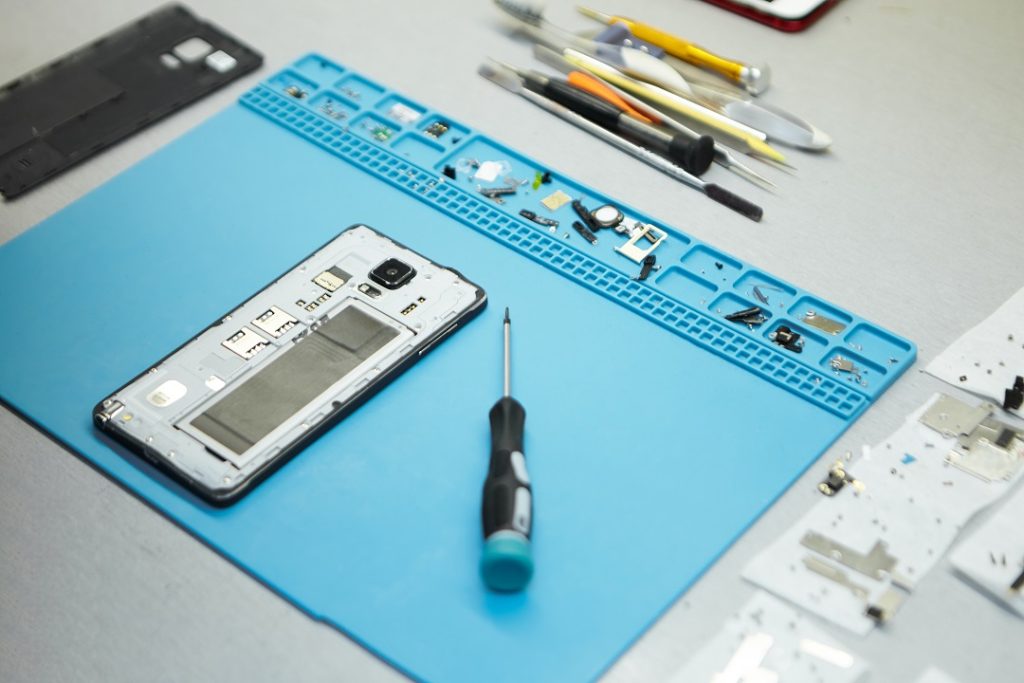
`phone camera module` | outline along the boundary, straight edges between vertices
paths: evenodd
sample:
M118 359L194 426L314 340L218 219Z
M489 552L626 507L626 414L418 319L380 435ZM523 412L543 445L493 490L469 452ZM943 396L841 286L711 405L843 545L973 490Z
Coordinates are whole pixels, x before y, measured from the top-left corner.
M396 289L406 284L415 276L416 272L412 266L396 258L389 258L374 268L369 273L369 278L378 284L388 289Z

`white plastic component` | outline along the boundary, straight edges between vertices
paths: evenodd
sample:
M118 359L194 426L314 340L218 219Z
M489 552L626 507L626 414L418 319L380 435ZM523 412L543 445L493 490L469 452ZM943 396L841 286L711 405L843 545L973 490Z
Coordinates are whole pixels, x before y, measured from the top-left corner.
M237 64L237 60L232 56L221 50L217 50L206 57L205 64L211 69L220 73L225 73L233 69Z
M987 482L947 463L946 456L957 442L920 423L919 418L939 398L938 394L909 416L898 430L859 459L845 465L848 472L864 485L860 494L849 484L832 497L824 497L797 523L751 561L743 572L744 578L828 620L863 636L876 624L865 612L868 605L890 604L895 584L911 592L918 581L931 570L951 545L962 527L972 516L1007 492L1021 472L1010 479ZM878 540L886 543L886 552L897 559L893 571L878 579L867 576L834 558L825 556L801 544L807 532L815 532L867 556ZM804 561L813 557L812 566L820 568L824 564L832 569L833 579L811 569ZM839 581L835 577L865 590L866 598Z
M483 161L480 165L474 175L474 178L483 182L494 182L505 169L505 165L497 161Z
M212 46L208 42L201 38L197 37L192 37L180 43L173 48L174 55L185 62L195 62L209 54L212 50Z
M146 396L146 400L151 404L159 408L168 407L186 395L187 391L186 385L174 379L169 379L160 385Z
M1019 489L1008 499L1004 505L967 539L958 545L951 555L951 563L968 584L984 590L996 602L1024 618L1024 586L1014 591L1010 586L1024 573L1024 537L1020 533L1020 525L1024 515L1024 489Z
M1002 405L1005 391L1024 370L1024 289L1021 289L991 315L951 344L927 366L926 371L936 377L972 393L989 398L994 403Z
M758 591L739 611L728 620L710 642L703 646L672 679L671 683L713 682L718 683L767 683L771 681L790 683L852 683L863 679L868 669L864 662L842 645L818 629L809 618L771 595Z

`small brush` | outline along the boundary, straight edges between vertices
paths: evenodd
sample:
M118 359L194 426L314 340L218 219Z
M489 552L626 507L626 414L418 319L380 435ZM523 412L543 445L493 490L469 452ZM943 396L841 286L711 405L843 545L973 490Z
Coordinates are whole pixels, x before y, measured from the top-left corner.
M715 184L704 181L648 150L632 143L565 107L524 87L522 79L513 71L498 64L484 63L478 69L479 74L506 89L521 96L534 104L588 132L691 187L697 189L715 201L755 221L760 221L763 215L763 208Z

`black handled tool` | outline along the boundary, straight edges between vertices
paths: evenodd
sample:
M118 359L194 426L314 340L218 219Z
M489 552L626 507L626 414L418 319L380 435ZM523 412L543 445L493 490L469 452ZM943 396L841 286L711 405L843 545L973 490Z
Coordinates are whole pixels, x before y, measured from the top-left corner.
M714 139L706 135L695 139L676 133L670 133L652 125L634 118L612 105L561 80L549 78L538 72L517 69L510 67L523 79L526 88L557 102L586 118L604 127L631 137L643 146L671 160L690 173L700 175L707 171L714 159L715 148Z
M480 567L481 574L487 586L494 590L508 592L522 590L532 577L533 563L530 537L532 525L532 492L523 453L523 437L525 414L523 406L510 395L510 319L507 307L504 319L504 394L490 410L491 444L490 464L483 490L482 519L483 524L484 546Z

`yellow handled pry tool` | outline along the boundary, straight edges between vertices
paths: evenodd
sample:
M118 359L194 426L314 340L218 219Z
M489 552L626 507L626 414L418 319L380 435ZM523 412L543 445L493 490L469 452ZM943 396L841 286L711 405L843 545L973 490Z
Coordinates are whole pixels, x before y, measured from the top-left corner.
M752 94L758 95L766 91L770 84L770 70L766 64L758 67L717 55L700 46L653 26L629 18L597 11L583 6L577 6L577 10L584 15L606 24L621 23L626 25L635 37L663 49L669 54L695 65L718 74L730 81L740 85Z

